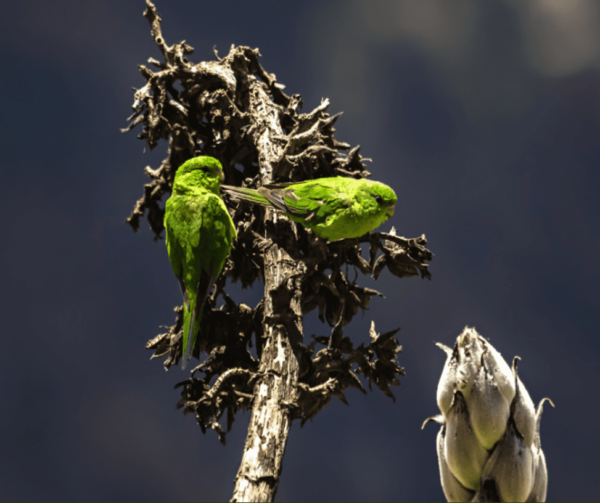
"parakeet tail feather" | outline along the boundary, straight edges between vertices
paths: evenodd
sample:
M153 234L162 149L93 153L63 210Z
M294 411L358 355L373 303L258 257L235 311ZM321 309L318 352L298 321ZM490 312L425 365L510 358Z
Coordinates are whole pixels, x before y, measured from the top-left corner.
M198 285L198 291L195 305L191 314L187 343L184 354L182 358L182 370L185 370L188 362L191 358L193 350L196 344L197 337L199 332L199 326L202 319L203 307L212 287L216 280L217 275L210 275L204 271L201 271L199 284Z
M260 204L266 206L271 206L269 200L264 197L255 190L251 189L237 187L224 185L221 185L222 192L229 195L235 199L240 200L247 201L256 204Z
M191 358L192 354L193 342L193 332L194 326L196 322L196 309L191 314L190 324L189 329L187 340L187 346L181 360L181 367L184 371L188 362ZM200 321L198 319L198 324Z
M272 189L265 187L260 187L257 192L271 203L271 205L280 210L285 212L290 210L285 201L283 191L280 189Z

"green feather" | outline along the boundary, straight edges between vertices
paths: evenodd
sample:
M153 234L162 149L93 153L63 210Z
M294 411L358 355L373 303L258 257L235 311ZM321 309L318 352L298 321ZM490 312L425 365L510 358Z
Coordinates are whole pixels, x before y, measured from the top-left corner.
M373 230L393 215L397 199L393 190L383 183L362 179L358 180L345 177L331 177L295 183L272 184L263 186L256 190L222 185L222 191L236 199L273 207L282 211L291 219L311 229L318 235L331 241L347 238L359 237Z
M200 156L187 161L177 170L171 196L166 202L164 222L168 255L174 272L179 281L184 301L183 353L182 369L190 358L197 339L204 303L212 286L221 272L230 253L233 240L237 237L233 222L220 195L220 184L223 179L223 172L220 162L212 157Z

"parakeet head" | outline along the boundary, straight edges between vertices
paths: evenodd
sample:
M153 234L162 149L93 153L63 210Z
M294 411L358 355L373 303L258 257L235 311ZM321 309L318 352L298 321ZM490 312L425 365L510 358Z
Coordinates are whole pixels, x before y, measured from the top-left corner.
M372 199L371 205L376 212L382 216L382 222L393 216L397 199L396 195L392 189L388 186L379 182L371 181L365 181L367 184L367 190L369 195Z
M188 160L178 168L175 178L173 188L174 192L183 193L192 191L199 188L207 189L219 196L220 185L224 180L224 175L221 163L215 158L208 156L199 156Z

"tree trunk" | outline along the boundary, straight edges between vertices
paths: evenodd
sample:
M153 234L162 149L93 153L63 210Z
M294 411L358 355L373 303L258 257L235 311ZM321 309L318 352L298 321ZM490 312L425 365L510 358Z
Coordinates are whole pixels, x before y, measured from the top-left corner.
M259 371L260 376L255 386L251 419L240 468L236 477L234 493L231 501L273 501L277 491L288 434L292 421L291 412L285 402L293 402L296 394L299 370L298 360L294 351L294 340L302 338L301 288L299 282L295 277L305 269L304 264L293 259L284 249L274 242L265 252L264 259L265 302L264 311L264 338ZM274 136L284 137L279 120L279 109L271 100L257 79L250 75L249 81L251 109L257 118L256 123L262 125L262 131L256 131L262 185L273 182L273 164L278 161L283 151L282 141L271 141ZM286 226L293 225L287 218L267 207L265 219L268 234L286 230ZM283 293L289 301L286 317L274 304Z

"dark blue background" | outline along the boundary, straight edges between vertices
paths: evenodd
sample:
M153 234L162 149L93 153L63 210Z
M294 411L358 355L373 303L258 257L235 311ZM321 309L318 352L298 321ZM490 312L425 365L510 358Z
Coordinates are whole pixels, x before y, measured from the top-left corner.
M549 395L557 408L546 407L541 433L549 471L548 500L597 500L598 404L598 304L600 113L600 3L583 1L530 0L526 2L362 1L355 0L284 2L156 0L168 44L184 39L196 49L192 61L213 60L213 44L224 56L232 43L261 48L263 66L286 85L288 94L302 93L307 112L329 97L331 113L345 112L336 124L338 140L362 145L361 154L372 159L373 178L392 185L400 199L391 222L406 238L426 234L433 252L432 281L396 278L385 272L377 283L365 277L362 283L386 294L344 331L357 341L366 340L371 318L381 332L401 326L401 363L407 371L393 403L376 390L366 396L349 389L350 408L336 400L301 430L295 423L289 438L277 500L442 500L435 449L436 426L420 430L423 419L436 413L435 391L445 356L432 342L452 343L465 325L474 326L510 361L515 353L522 357L520 373L535 403ZM224 448L212 432L203 437L193 418L174 410L179 394L172 386L185 377L178 368L165 373L160 360L150 362L144 343L172 321L180 297L163 242L154 242L145 221L137 235L124 223L146 182L143 167L157 168L166 151L166 143L149 154L134 133L121 134L133 100L131 87L144 85L136 65L161 56L150 36L142 0L23 0L3 5L0 21L0 106L3 237L1 251L2 363L0 367L0 500L229 500L241 455L249 414L239 416ZM233 297L255 306L263 290L243 291L236 284ZM305 335L329 333L312 312L305 321Z

